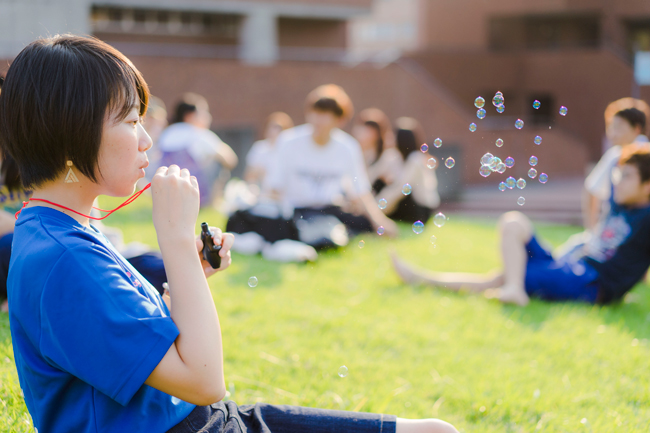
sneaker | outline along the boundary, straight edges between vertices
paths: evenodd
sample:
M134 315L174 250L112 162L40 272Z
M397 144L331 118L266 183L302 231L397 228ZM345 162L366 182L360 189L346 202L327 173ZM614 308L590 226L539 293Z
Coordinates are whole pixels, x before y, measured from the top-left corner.
M294 262L315 261L318 255L316 251L313 247L302 242L286 239L269 244L263 248L262 255L266 260L284 262Z
M249 232L241 234L234 233L235 241L232 247L232 251L246 255L253 255L261 252L264 247L268 244L261 235L255 232Z

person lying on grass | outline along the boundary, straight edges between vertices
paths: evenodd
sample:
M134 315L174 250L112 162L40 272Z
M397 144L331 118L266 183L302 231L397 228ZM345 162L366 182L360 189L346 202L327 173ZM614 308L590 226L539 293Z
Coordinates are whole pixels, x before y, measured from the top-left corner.
M195 236L200 196L197 179L179 166L160 167L152 178L152 219L165 266L171 298L164 299L91 223L88 216L98 195L131 196L147 165L146 151L153 145L140 121L147 111L148 87L140 73L124 55L99 40L67 35L37 40L23 49L10 66L0 96L0 147L16 161L23 185L34 193L17 216L8 279L9 319L15 363L26 405L36 429L43 433L145 432L149 433L230 432L374 432L378 433L457 432L452 426L439 420L402 420L393 416L263 404L240 406L231 401L222 402L225 392L222 338L217 310L206 278L216 272L199 254L201 243ZM234 236L212 227L214 244L221 245L221 270L228 268Z
M501 240L501 252L504 267L503 272L484 274L429 272L412 268L394 254L392 260L396 272L405 282L427 284L455 291L465 288L470 291L483 292L489 297L495 297L504 302L526 305L531 297L551 301L571 300L603 304L611 303L619 300L641 280L650 265L650 143L634 143L623 148L620 161L613 173L613 193L610 199L609 211L601 218L595 229L593 237L585 244L576 246L560 257L554 257L540 242L535 235L531 221L519 211L503 214L498 223Z

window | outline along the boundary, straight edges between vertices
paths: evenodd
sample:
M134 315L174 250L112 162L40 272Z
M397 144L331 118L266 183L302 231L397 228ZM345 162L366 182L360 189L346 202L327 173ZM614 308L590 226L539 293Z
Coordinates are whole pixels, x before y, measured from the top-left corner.
M544 94L531 94L527 101L528 107L528 111L527 111L529 122L536 125L543 124L548 124L553 118L555 112L555 101L552 95ZM533 106L533 102L536 100L540 101L540 106L537 110Z
M542 16L498 17L491 19L489 27L490 39L490 48L497 50L530 49L592 48L598 47L600 43L600 17L596 15L549 15Z
M241 20L240 16L235 15L195 12L179 12L151 9L141 9L110 7L101 7L95 6L92 10L91 20L94 32L115 33L187 36L207 36L233 40L237 38Z

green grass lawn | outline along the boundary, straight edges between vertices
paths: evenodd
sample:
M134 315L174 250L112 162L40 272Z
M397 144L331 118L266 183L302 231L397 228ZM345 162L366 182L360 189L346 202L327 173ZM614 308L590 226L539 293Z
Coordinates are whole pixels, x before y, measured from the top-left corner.
M368 234L352 241L347 248L322 254L316 264L280 264L265 262L261 258L235 255L231 269L209 281L223 328L226 380L232 399L241 404L259 402L388 413L407 418L437 417L453 423L462 432L650 432L650 294L647 285L640 285L620 305L605 307L575 304L551 304L535 301L524 308L506 306L469 294L456 294L423 287L410 287L400 282L390 267L387 251L393 248L415 265L446 271L488 271L500 265L494 221L466 219L453 215L442 229L428 223L424 233L417 235L404 225L399 240L391 240ZM3 313L0 317L0 432L31 431L13 362L8 316ZM134 204L110 217L107 223L123 228L126 238L156 245L155 231L150 221L150 200L143 196ZM537 225L539 235L556 245L578 230L574 227ZM203 212L200 219L221 226L225 219L214 212ZM256 276L260 283L253 289L246 284L250 276ZM345 364L349 375L340 378L337 371ZM110 207L118 201L105 199L102 204ZM431 235L438 237L435 248L430 241ZM357 247L360 239L366 241L363 248Z

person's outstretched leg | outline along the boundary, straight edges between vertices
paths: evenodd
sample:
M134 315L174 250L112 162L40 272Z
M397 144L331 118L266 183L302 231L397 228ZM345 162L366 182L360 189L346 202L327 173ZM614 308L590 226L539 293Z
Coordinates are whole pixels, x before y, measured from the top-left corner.
M501 240L501 251L504 264L504 273L473 274L469 273L453 273L429 272L412 268L393 254L391 258L395 269L399 276L407 283L421 283L438 286L445 289L455 291L465 288L474 291L483 291L494 288L498 290L489 294L498 298L502 301L522 305L528 304L529 299L525 292L524 282L527 259L526 245L532 237L532 225L527 217L519 212L510 212L501 216L498 224Z
M475 273L465 273L435 272L419 269L412 267L397 257L396 253L391 253L392 265L402 280L411 284L423 284L440 287L447 290L454 291L465 289L472 291L479 292L492 288L501 287L503 284L503 274L500 272L495 272L483 274Z
M397 418L396 423L396 433L459 433L451 424L438 419L419 419L415 420L409 419Z

